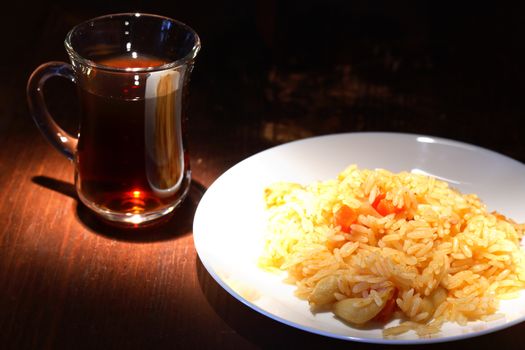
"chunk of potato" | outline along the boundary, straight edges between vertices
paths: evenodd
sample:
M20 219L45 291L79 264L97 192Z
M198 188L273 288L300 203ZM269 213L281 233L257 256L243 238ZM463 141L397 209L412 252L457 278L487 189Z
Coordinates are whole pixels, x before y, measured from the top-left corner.
M442 287L438 287L431 295L434 306L436 308L445 301L446 301L448 294L447 290L446 289Z
M367 304L363 306L363 298L347 298L349 299L344 299L335 303L333 309L334 314L344 320L351 323L358 324L363 324L375 317L381 310L384 306L384 304L378 305L372 300Z
M377 316L384 307L388 299L392 296L393 290L389 289L387 291L380 293L381 303L378 305L372 297L364 298L352 298L344 299L334 303L333 311L336 316L348 322L359 325L367 322Z
M336 300L334 294L334 293L338 291L338 282L337 277L332 275L325 277L318 282L315 287L308 299L309 303L313 306L320 306L332 303Z

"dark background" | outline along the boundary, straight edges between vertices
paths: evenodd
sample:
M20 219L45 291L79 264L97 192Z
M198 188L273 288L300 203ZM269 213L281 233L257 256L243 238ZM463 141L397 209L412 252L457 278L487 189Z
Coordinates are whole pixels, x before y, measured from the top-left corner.
M208 274L196 254L191 234L192 217L201 194L220 174L239 161L263 149L297 139L336 132L387 131L434 135L476 144L525 162L524 117L525 5L496 2L350 1L112 1L88 1L32 2L18 1L0 13L0 286L0 349L49 348L295 348L297 344L319 348L368 348L362 344L339 341L302 332L259 315L230 296ZM189 105L189 139L193 176L192 194L165 228L150 235L122 233L97 223L74 197L73 165L46 143L28 114L24 87L31 72L41 63L52 60L68 61L62 44L68 29L85 20L102 14L139 11L164 15L186 22L200 34L202 45L192 77ZM49 81L45 89L49 109L65 128L74 134L78 121L78 109L74 85L58 77ZM494 334L453 344L465 349L487 347L520 348L523 324ZM428 348L447 348L448 343Z
M525 162L525 151L522 97L525 85L523 64L524 60L525 6L488 2L462 3L402 1L271 1L118 1L109 5L104 1L92 1L83 6L71 1L15 5L20 10L4 11L1 30L3 51L1 57L0 128L7 128L14 119L28 120L24 89L29 74L37 65L49 60L67 60L63 47L63 38L72 26L91 17L114 12L139 11L161 14L178 19L192 26L200 34L203 46L197 60L192 83L190 111L190 148L201 147L204 139L213 138L227 150L231 147L242 147L242 152L231 162L272 145L313 135L347 131L392 131L420 133L446 137L487 147ZM50 109L71 129L76 128L74 89L64 82L53 81L48 85Z

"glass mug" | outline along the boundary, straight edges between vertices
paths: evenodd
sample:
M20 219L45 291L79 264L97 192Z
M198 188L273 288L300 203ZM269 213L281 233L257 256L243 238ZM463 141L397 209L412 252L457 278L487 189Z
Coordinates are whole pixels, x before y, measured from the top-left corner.
M75 164L75 185L78 196L86 206L110 222L132 227L155 222L171 213L182 201L188 193L191 180L191 174L185 134L185 98L195 57L200 49L200 39L193 29L182 23L169 18L148 14L132 13L108 15L89 20L74 27L66 36L65 45L71 64L60 62L48 62L38 67L30 77L27 86L28 103L32 116L40 130L52 144ZM47 79L54 76L64 77L74 82L77 87L81 110L78 138L68 134L53 120L45 105L43 87Z

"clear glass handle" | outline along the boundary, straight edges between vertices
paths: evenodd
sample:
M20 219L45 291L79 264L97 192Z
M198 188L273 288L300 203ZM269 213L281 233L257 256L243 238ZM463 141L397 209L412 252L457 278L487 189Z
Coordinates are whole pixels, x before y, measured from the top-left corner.
M51 144L68 158L73 161L78 140L63 130L54 120L47 108L44 97L43 88L46 80L54 76L59 76L68 79L75 83L75 77L73 69L70 64L62 62L49 62L39 66L32 74L29 79L26 90L29 108L35 122L41 131Z

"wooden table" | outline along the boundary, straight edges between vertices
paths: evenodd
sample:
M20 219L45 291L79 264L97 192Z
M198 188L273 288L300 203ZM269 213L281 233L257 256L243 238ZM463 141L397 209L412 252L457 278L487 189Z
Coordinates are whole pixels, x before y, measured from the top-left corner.
M65 60L61 42L70 26L95 15L126 10L121 7L106 9L101 2L87 10L71 4L39 5L24 12L32 19L16 36L2 33L13 50L2 54L0 93L0 290L0 349L82 348L296 348L300 346L331 348L370 348L374 345L344 342L296 330L254 312L225 292L204 268L195 251L192 235L193 214L204 192L220 174L249 155L278 144L315 135L357 131L392 131L428 134L474 143L525 162L525 127L523 119L523 39L523 12L515 9L460 8L390 5L369 8L355 5L337 6L314 1L299 5L260 2L258 6L234 2L204 15L197 5L183 5L181 11L159 3L136 2L137 8L178 18L190 24L201 34L203 45L192 80L190 107L190 150L194 180L189 197L166 226L138 232L121 231L102 224L78 201L73 188L73 165L48 145L35 127L25 106L24 85L31 70L48 59ZM525 323L475 339L429 346L435 348L520 348ZM70 131L76 129L74 87L59 80L48 85L50 109ZM17 26L16 16L5 15L2 24ZM317 27L308 25L315 19Z

